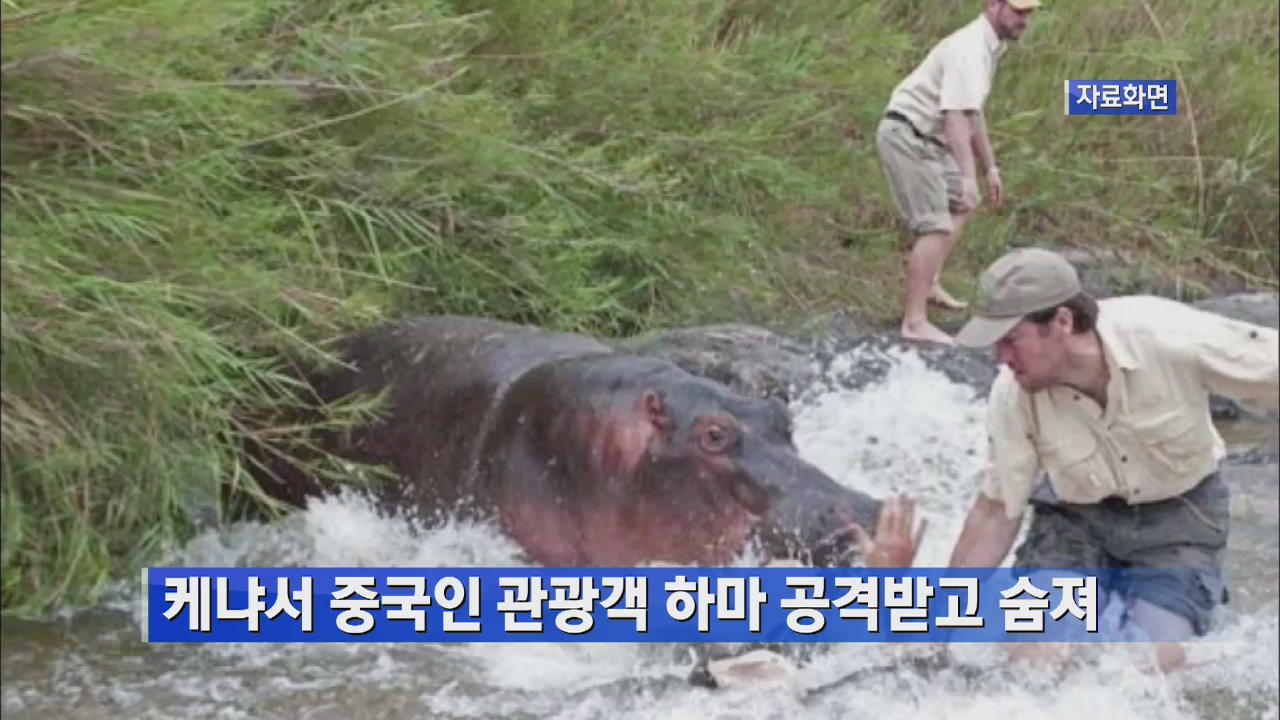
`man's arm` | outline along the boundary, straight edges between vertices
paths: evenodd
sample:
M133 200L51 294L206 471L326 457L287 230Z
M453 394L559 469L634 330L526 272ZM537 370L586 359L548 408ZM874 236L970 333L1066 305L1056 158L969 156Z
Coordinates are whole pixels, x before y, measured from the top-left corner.
M972 147L974 155L982 162L983 168L987 173L998 168L993 150L987 134L985 118L982 112L976 112L971 118L973 127L972 138Z
M991 499L980 492L967 515L960 535L950 556L949 567L976 567L989 568L999 566L1010 551L1021 527L1022 515L1009 519L1003 502Z
M1003 186L996 160L987 132L984 113L978 112L973 116L973 133L972 140L973 152L982 162L986 175L989 195L993 206L998 208L1003 202Z
M946 110L944 114L944 131L947 138L949 147L959 169L964 189L965 210L970 210L977 206L978 192L973 147L974 143L973 136L976 110Z
M964 190L963 211L970 211L976 208L980 198L975 164L975 137L987 88L982 60L975 48L964 43L950 43L943 49L942 72L939 94L939 106L943 113L943 131L951 154L958 165ZM987 158L982 156L984 164Z
M993 384L988 400L986 425L988 434L987 458L981 486L967 515L959 537L954 546L949 563L950 567L997 567L1010 551L1020 529L1026 500L1031 494L1040 465L1033 439L1033 425L1026 399L1007 369L1001 370Z
M1227 397L1256 402L1271 408L1280 407L1280 335L1275 329L1253 324L1214 316L1206 320L1208 328L1197 344L1199 367L1206 385L1211 390Z

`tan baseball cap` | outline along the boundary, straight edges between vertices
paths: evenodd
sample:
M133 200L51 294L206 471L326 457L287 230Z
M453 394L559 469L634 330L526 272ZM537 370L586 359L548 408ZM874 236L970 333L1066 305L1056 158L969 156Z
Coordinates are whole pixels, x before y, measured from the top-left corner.
M1007 4L1018 10L1029 10L1039 8L1042 4L1037 0L1006 0Z
M1082 288L1076 269L1060 254L1040 248L1020 248L1010 252L995 261L980 275L973 303L973 314L956 336L957 343L969 347L983 347L997 342L1028 314L1051 308L1081 293Z

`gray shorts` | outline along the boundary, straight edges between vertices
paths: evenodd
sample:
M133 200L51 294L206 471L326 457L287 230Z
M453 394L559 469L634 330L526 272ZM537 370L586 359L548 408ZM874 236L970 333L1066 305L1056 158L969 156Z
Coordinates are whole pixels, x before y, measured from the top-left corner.
M1024 541L1015 554L1014 568L1138 568L1143 572L1132 576L1140 579L1119 590L1124 597L1139 599L1188 619L1196 636L1208 633L1216 607L1229 601L1222 566L1229 527L1229 488L1216 471L1181 496L1153 503L1130 505L1119 499L1090 505L1060 503L1044 480L1031 499L1034 515Z
M936 142L923 138L909 125L901 120L883 117L877 129L876 144L882 167L895 204L913 236L952 231L952 211L959 206L963 192L961 174L951 152Z

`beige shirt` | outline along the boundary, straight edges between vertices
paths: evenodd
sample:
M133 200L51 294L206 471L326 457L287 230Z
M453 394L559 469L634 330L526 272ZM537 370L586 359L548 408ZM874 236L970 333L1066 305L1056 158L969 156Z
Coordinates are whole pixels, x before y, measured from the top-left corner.
M932 48L921 64L897 85L891 94L886 110L894 110L906 116L919 131L946 144L942 111L947 110L970 110L981 111L992 86L999 56L1003 53L1005 46L984 14L975 19L946 37Z
M1081 392L1065 386L1056 386L1031 394L1021 389L1006 366L1001 368L989 395L987 421L989 444L982 490L986 496L1003 502L1010 520L1021 515L1042 469L1046 471L1055 493L1063 502L1092 503L1116 495L1134 504L1164 500L1189 490L1216 469L1226 450L1211 420L1209 392L1274 407L1280 404L1280 337L1276 330L1233 320L1160 297L1134 296L1101 299L1097 328L1110 373L1105 409Z

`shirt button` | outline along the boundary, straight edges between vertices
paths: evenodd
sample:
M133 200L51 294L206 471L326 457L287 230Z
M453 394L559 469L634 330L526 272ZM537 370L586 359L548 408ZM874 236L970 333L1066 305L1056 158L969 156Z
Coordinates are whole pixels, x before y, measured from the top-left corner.
M1121 460L1122 463L1127 463L1127 455L1122 455Z

